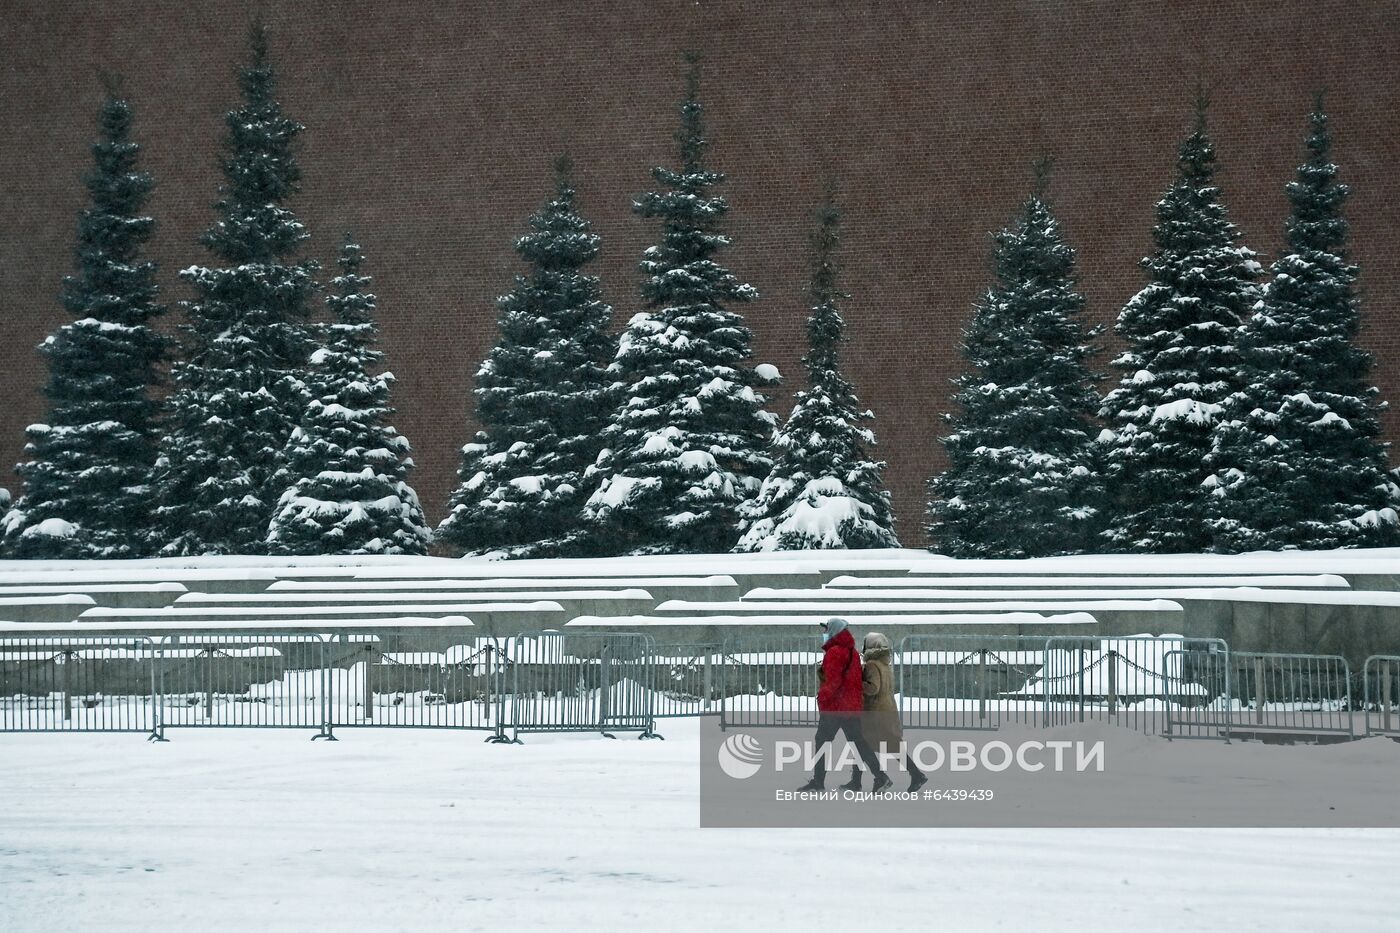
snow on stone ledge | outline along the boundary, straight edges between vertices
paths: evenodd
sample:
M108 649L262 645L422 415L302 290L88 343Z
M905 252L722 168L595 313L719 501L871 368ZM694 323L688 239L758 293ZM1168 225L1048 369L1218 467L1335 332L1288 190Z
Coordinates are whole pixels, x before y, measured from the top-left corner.
M1049 615L1026 612L946 613L932 611L924 614L892 615L856 612L841 614L852 626L862 628L876 626L1064 625L1069 626L1095 626L1098 622L1088 611ZM825 617L825 613L784 614L766 615L666 616L580 616L566 623L566 627L650 628L660 626L693 627L713 627L786 626L811 628Z
M477 578L642 577L663 576L690 578L713 575L800 574L895 572L918 575L1117 576L1248 574L1371 574L1400 575L1400 548L1317 551L1256 552L1237 555L1191 554L1097 554L1031 559L955 559L913 548L860 550L772 551L759 556L733 553L608 558L493 561L480 558L452 558L369 555L305 557L219 556L124 560L0 560L0 584L96 582L170 582L207 579L248 579L255 580L335 578L364 579L403 577Z

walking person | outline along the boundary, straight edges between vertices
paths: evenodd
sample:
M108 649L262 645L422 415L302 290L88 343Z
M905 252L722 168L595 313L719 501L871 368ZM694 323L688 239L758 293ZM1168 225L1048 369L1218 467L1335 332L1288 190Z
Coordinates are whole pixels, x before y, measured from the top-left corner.
M862 670L864 707L863 730L865 740L877 753L890 754L900 751L903 743L902 722L893 694L894 682L891 665L892 645L888 636L872 631L864 637L862 648L863 663ZM927 778L905 750L903 756L904 765L910 776L909 792L915 792L927 782ZM848 785L860 790L861 777L858 769L853 767L852 779Z
M882 791L892 785L863 736L861 720L864 707L863 698L862 664L846 619L832 618L820 624L824 631L821 682L817 696L819 722L814 740L816 759L812 779L798 790L807 791L824 789L826 765L824 752L839 731L857 751L868 770L875 776L873 791Z

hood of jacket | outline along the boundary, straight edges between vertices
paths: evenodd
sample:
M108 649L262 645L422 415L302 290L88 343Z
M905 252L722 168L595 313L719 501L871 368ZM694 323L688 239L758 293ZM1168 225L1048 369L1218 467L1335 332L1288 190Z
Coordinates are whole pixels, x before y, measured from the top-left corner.
M823 645L829 644L837 635L848 630L848 623L846 619L832 617L827 620L823 640ZM848 635L854 645L853 637Z
M838 646L846 648L853 654L859 654L855 644L854 637L848 629L844 628L837 632L828 634L822 646L824 652Z
M869 661L890 659L892 655L892 644L889 638L882 633L874 632L867 634L864 639L862 652L864 660Z

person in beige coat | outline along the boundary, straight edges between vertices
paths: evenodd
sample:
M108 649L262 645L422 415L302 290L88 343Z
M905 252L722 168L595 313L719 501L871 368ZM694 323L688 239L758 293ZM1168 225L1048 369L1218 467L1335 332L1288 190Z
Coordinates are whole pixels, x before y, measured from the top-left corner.
M862 659L863 693L864 699L863 734L870 746L878 752L892 753L900 749L903 739L902 725L899 711L894 698L894 679L892 669L892 645L889 638L881 632L867 633L863 641ZM917 767L907 752L904 756L905 766L911 777L910 791L917 791L928 779ZM853 767L852 784L859 790L860 772Z

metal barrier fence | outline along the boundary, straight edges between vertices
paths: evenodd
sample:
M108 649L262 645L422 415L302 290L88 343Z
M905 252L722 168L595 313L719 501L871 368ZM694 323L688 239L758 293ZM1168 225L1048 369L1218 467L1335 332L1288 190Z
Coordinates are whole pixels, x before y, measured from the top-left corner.
M1234 732L1270 731L1314 734L1339 733L1354 736L1349 663L1341 656L1273 653L1239 652L1231 654L1233 703L1227 726Z
M327 735L344 728L381 727L480 730L492 733L488 740L499 739L502 727L502 680L507 666L496 640L463 638L463 643L438 651L411 650L412 646L386 645L384 637L373 633L339 635L326 645Z
M718 712L718 703L722 695L718 685L722 682L722 645L718 643L653 645L651 670L647 686L652 691L652 714L655 719L703 716Z
M157 735L159 730L159 692L155 649L151 639L139 636L85 636L77 637L0 637L0 732L136 732Z
M1045 643L1044 636L910 635L902 639L894 659L898 672L897 699L905 728L924 729L995 730L1008 723L1038 724L1044 715L1041 702L1026 699L1027 686L1040 675L1044 665Z
M422 637L398 626L379 633L329 635L268 631L169 636L89 635L0 638L0 731L144 732L156 739L177 728L305 728L332 740L336 729L382 727L480 730L492 741L517 741L525 733L572 731L653 735L657 719L717 715L723 728L816 724L820 641L811 635L729 639L722 643L657 645L648 635L607 633L548 633L504 639L466 637L446 650L416 651ZM1217 738L1256 733L1356 735L1350 667L1340 656L1230 652L1223 640L1163 637L912 635L901 640L893 659L902 721L907 728L992 730L1008 724L1054 726L1087 721L1107 722L1175 738ZM1400 735L1400 656L1373 656L1364 665L1363 733ZM443 631L437 627L431 636L441 646Z
M512 728L512 742L518 742L521 732L556 732L579 731L598 732L611 738L616 731L637 731L640 738L656 738L650 684L655 645L650 637L638 634L546 633L518 636L509 643L508 654L512 684L503 719Z
M1098 637L1059 636L1046 639L1044 671L1025 685L1025 696L1039 698L1044 706L1044 725L1051 726L1090 721L1109 722L1143 732L1186 738L1226 738L1217 721L1229 704L1229 649L1223 640L1159 636Z
M1168 708L1164 732L1171 738L1230 738L1230 730L1222 721L1227 720L1234 703L1232 655L1222 641L1196 639L1164 655L1169 693L1177 698Z
M1400 656L1386 655L1374 655L1366 659L1363 666L1364 688L1364 701L1363 706L1367 735L1400 735L1400 716L1396 707L1400 700Z
M818 671L822 658L819 639L809 636L778 636L765 638L726 639L720 653L721 662L718 682L720 727L815 726L819 718L815 700L818 685Z
M1229 649L1222 640L1143 636L1122 638L954 635L910 635L902 639L892 660L897 673L897 700L906 729L994 730L1008 724L1047 726L1100 720L1171 737L1225 738L1220 718L1230 698ZM717 680L721 727L810 726L818 721L815 699L822 652L816 638L800 636L726 640L722 653L723 665Z
M235 634L183 635L154 639L158 704L154 737L163 740L167 728L296 728L317 729L317 738L329 736L329 671L326 652L330 636L317 634L239 633Z

